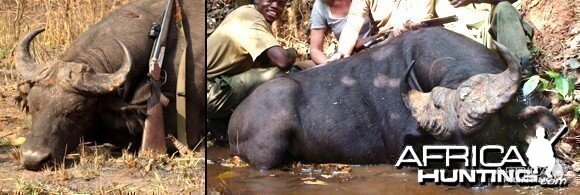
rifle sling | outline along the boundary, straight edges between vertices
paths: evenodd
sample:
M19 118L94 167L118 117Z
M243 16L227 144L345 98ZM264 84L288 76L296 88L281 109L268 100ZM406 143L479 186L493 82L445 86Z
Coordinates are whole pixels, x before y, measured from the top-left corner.
M177 121L177 138L184 146L188 147L186 127L186 88L188 83L192 86L193 82L186 82L186 66L187 40L185 32L183 28L183 22L182 11L181 6L178 0L175 1L176 6L175 19L176 26L178 29L180 38L182 38L183 42L181 46L183 52L180 57L177 80L176 93L176 99Z

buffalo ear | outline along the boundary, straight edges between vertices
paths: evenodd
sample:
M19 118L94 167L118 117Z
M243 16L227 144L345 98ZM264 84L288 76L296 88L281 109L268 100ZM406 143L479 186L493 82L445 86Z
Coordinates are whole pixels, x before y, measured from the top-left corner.
M532 127L528 127L534 130L540 126L546 129L546 133L552 133L557 131L559 123L558 117L553 114L550 110L545 107L541 106L528 106L523 109L517 114L517 119L524 121L531 121L534 123Z
M113 120L119 120L112 123L124 123L124 126L129 130L131 134L136 135L140 135L144 126L144 122L147 117L146 111L147 105L135 105L127 103L119 98L112 98L107 100L106 105L108 105L106 109L114 115L118 115L115 117L113 117Z
M144 127L144 123L147 116L146 110L146 106L138 106L131 105L121 108L123 117L126 121L127 128L128 128L132 135L139 135Z
M19 105L20 109L28 113L29 109L27 99L27 97L29 93L31 88L32 88L32 84L28 83L29 82L26 82L18 84L18 90L19 94L14 99L18 107Z

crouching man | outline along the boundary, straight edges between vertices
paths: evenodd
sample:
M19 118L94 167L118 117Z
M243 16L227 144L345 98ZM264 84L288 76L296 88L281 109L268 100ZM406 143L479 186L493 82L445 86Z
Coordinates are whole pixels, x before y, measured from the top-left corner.
M294 49L283 49L272 33L271 24L281 17L287 0L255 0L253 5L241 6L229 14L207 40L207 113L209 129L212 130L212 124L226 124L234 109L259 85L273 78L277 74L289 70L294 63L297 55Z

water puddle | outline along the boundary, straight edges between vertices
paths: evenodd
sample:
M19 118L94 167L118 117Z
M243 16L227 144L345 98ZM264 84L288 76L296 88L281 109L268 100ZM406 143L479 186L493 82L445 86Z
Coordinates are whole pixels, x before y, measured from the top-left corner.
M213 164L207 164L207 172L208 192L234 193L238 194L257 193L297 194L344 193L367 194L464 194L482 193L517 194L551 194L555 193L580 194L580 187L550 188L544 188L536 186L514 186L474 187L437 185L432 183L422 185L417 183L416 169L398 169L392 165L356 166L347 166L338 164L318 165L294 165L294 167L283 170L260 171L232 160L229 155L229 148L223 147L209 147L207 153L208 158Z

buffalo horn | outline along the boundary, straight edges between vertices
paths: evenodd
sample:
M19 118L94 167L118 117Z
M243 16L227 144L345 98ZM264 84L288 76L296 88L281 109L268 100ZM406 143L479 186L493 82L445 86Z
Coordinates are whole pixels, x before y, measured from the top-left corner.
M40 66L34 61L34 59L30 53L30 45L33 39L38 35L46 29L38 29L33 31L32 31L25 35L19 42L17 46L14 51L14 60L16 67L16 69L22 80L29 82L33 82L37 80L42 69L39 69Z
M450 89L442 87L434 87L430 93L424 93L414 90L409 90L407 82L408 72L401 84L401 88L402 98L421 128L435 137L440 140L448 140L453 132L457 131L464 135L468 135L473 133L480 129L490 116L504 106L516 94L520 80L521 68L518 60L506 47L498 43L494 42L506 63L508 68L499 74L482 74L476 75L463 82L457 89Z
M83 75L83 80L73 85L75 89L91 93L98 94L105 94L110 93L116 91L119 87L125 83L128 74L132 66L133 62L132 56L128 48L124 42L119 39L115 38L116 41L122 49L124 55L123 58L123 63L120 69L119 69L114 73L100 73L90 72Z

